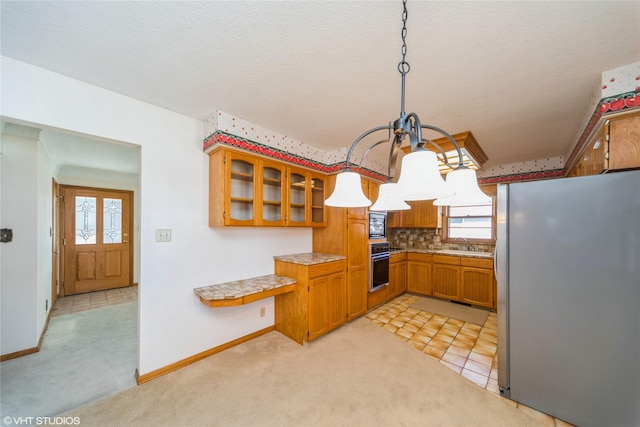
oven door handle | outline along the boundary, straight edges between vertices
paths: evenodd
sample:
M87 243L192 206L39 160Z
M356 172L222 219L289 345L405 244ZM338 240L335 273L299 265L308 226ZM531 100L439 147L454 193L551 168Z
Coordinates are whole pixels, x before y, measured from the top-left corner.
M390 253L380 253L378 254L372 254L371 258L372 258L373 261L379 261L387 259L390 259Z

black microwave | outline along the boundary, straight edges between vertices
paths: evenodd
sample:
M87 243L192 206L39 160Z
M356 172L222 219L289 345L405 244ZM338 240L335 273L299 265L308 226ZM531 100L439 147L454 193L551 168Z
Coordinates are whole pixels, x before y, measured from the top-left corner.
M369 239L381 239L386 238L386 214L382 213L375 213L371 212L373 213L369 213Z

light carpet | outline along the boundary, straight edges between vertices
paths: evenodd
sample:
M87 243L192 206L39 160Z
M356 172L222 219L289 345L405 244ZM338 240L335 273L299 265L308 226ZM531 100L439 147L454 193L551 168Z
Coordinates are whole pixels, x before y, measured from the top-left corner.
M538 422L500 397L479 387L366 319L360 318L302 346L273 331L142 385L70 412L64 416L80 417L81 426L466 426L538 426Z
M130 302L52 318L44 337L40 352L3 362L0 366L1 390L1 412L3 416L28 417L53 416L136 385L135 372L137 365L137 302Z
M411 306L412 308L416 308L422 311L438 314L451 318L468 322L483 326L488 316L489 311L446 301L431 298L419 297Z

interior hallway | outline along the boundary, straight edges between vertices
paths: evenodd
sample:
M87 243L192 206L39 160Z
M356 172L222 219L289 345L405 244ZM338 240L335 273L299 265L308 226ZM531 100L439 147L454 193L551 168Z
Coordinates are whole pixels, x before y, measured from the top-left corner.
M51 312L51 317L39 352L2 362L0 371L2 399L0 405L3 416L21 417L54 416L82 405L136 386L135 373L138 355L138 320L137 287L130 287L59 298Z

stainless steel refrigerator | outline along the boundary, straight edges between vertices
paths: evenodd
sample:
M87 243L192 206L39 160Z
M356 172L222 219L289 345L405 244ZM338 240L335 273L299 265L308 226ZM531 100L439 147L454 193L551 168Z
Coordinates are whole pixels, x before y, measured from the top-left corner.
M640 426L640 171L627 171L609 174L502 185L498 186L497 238L495 262L498 285L498 383L504 396L578 426Z

